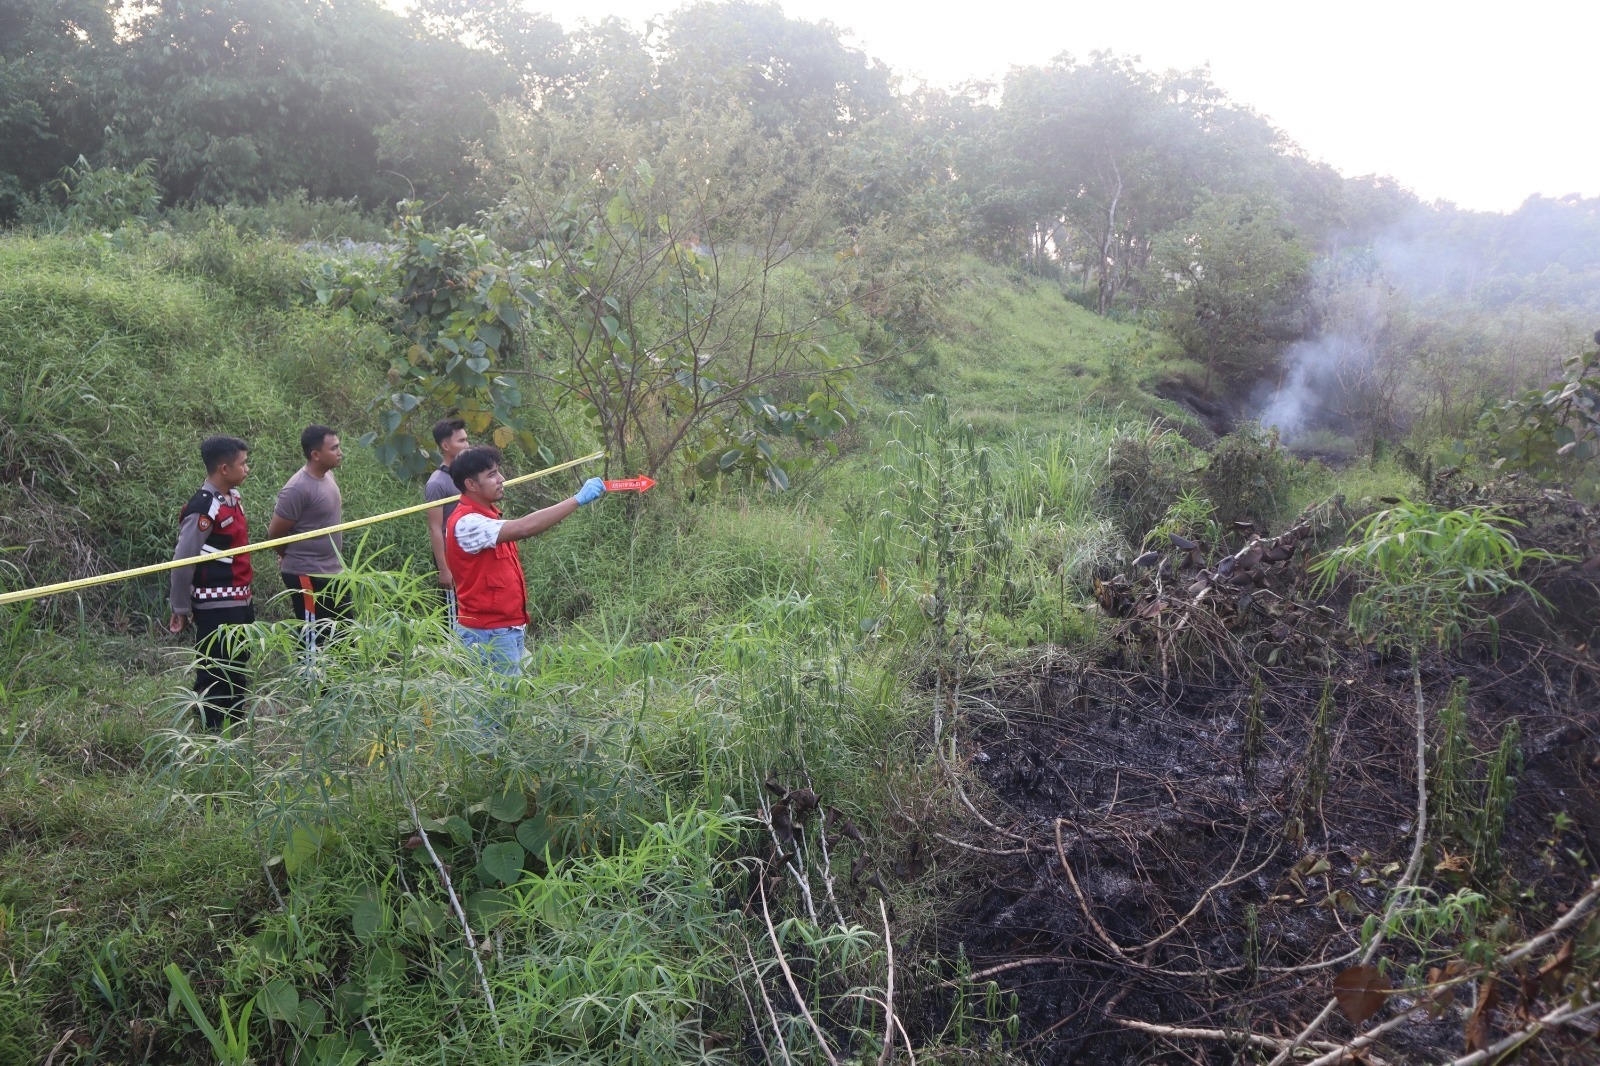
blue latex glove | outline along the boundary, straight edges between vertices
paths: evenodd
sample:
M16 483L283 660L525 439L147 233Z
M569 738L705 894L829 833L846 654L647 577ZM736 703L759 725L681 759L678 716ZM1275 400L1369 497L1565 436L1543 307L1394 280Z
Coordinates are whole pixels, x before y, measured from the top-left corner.
M603 480L597 477L592 477L585 482L576 495L577 503L581 506L593 502L606 492Z

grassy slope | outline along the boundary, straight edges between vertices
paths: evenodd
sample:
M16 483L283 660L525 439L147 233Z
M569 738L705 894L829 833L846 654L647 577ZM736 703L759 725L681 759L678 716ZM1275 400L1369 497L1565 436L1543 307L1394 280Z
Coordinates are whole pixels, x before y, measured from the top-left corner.
M251 440L253 475L244 492L254 518L264 524L269 495L297 465L298 426L328 420L354 440L367 400L381 385L388 340L376 331L301 308L294 283L304 264L284 247L213 232L188 240L153 239L119 250L97 240L0 238L0 421L9 476L0 488L8 588L150 561L170 552L171 514L201 477L193 448L207 432L230 432ZM184 646L160 633L165 583L157 579L88 600L89 618L64 599L0 613L0 747L0 950L12 967L0 984L0 1061L39 1061L67 1028L87 1059L141 1050L128 1018L156 1018L167 998L162 965L176 959L212 997L232 948L272 907L251 810L223 801L189 809L159 776L169 764L150 742L184 712ZM782 510L712 502L677 514L667 500L634 523L600 517L572 522L528 553L536 606L551 624L583 616L569 643L577 647L593 633L603 652L620 640L695 632L757 596L797 586L825 528ZM367 514L414 502L417 489L396 483L353 445L341 477L348 515ZM380 526L370 536L384 566L428 559L419 521ZM164 1060L187 1026L164 1024L155 1059ZM267 561L257 569L261 592L272 592L276 569Z
M662 495L579 516L523 552L549 658L536 698L586 721L635 723L647 740L634 756L654 782L649 803L753 809L759 772L809 770L819 789L866 822L880 819L890 790L919 795L922 715L909 704L904 677L928 631L926 598L935 588L918 509L940 490L888 442L917 435L890 413L930 386L947 395L955 423L967 421L998 447L985 483L954 437L919 439L951 460L950 515L998 514L1004 563L955 608L996 654L1031 641L1093 639L1079 581L1120 542L1092 507L1098 472L1122 419L1136 433L1155 404L1140 386L1165 367L1162 342L1092 316L1047 287L974 263L924 370L872 394L855 455L785 498ZM0 614L0 682L8 691L0 727L0 946L19 978L0 977L0 1061L37 1060L70 1026L90 1035L84 1056L137 1055L129 1018L161 1016L167 989L160 967L173 958L237 1000L259 988L261 966L245 938L282 923L260 872L257 811L235 800L171 806L170 761L150 739L182 714L182 648L145 627L160 616L160 588L153 584L119 602L130 635L109 638L52 608ZM384 338L295 307L286 250L214 235L124 254L61 240L0 239L0 364L9 382L35 376L46 364L70 386L32 423L4 414L21 439L6 461L33 463L39 490L1 489L4 513L61 513L48 479L70 484L102 537L87 538L89 566L133 564L165 553L169 510L197 477L189 454L202 433L220 429L252 438L258 501L295 467L294 430L313 416L350 429L381 378ZM318 920L339 958L359 966L372 946L349 938L348 898L361 884L330 872L291 896L304 921ZM377 1028L403 1047L482 1038L449 1025L450 1003L421 997L410 1012L377 1015ZM349 515L411 502L415 489L390 482L357 447L343 476ZM179 1061L196 1047L186 1022L164 1020L152 1061ZM93 445L58 467L34 443L59 429ZM38 547L25 561L30 579L73 569L73 556ZM351 766L350 786L392 818L373 767ZM420 524L384 530L376 539L425 559ZM644 640L668 641L666 659L618 654ZM100 404L69 402L90 366ZM295 692L282 670L267 664L262 681ZM903 919L912 922L920 904L902 896ZM269 722L262 735L292 744ZM14 519L5 541L22 542Z
M952 407L985 436L1002 436L1014 431L1049 433L1072 429L1087 411L1108 412L1126 404L1123 417L1140 417L1157 402L1144 389L1152 376L1170 365L1176 353L1168 338L1102 318L1067 299L1055 284L1009 273L975 260L966 262L966 280L946 304L945 331L928 345L937 362L938 388L951 397Z
M123 252L93 240L0 238L0 362L6 386L0 404L7 479L0 489L5 541L28 548L4 559L18 570L0 577L10 587L145 563L171 553L172 515L205 475L197 456L198 441L213 432L240 435L251 443L252 476L243 489L250 516L264 528L273 494L300 463L298 430L311 421L325 421L344 431L352 446L340 479L348 514L364 514L413 502L413 493L387 476L364 450L353 446L363 405L381 383L389 341L375 330L303 310L295 289L299 258L283 246L213 233L191 241L153 240ZM158 613L165 583L157 578L117 590L124 611ZM400 523L374 530L371 544L414 551L426 541L419 523ZM262 591L272 588L274 566L268 560L257 568Z
M1186 359L1168 335L1102 318L1063 296L1057 285L969 258L964 264L965 281L944 306L944 331L926 345L926 369L907 380L890 380L891 395L902 400L915 385L947 395L952 413L1014 460L1012 467L1037 467L1053 454L1075 461L1087 480L1095 482L1105 459L1104 446L1118 431L1144 438L1154 424L1204 441L1211 438L1191 411L1155 394L1160 383L1181 381L1191 388L1205 376L1202 367ZM1335 472L1317 464L1297 464L1274 519L1283 521L1313 503L1340 492L1356 505L1385 495L1415 493L1415 479L1392 462L1356 464ZM1172 442L1191 468L1205 465L1204 455Z

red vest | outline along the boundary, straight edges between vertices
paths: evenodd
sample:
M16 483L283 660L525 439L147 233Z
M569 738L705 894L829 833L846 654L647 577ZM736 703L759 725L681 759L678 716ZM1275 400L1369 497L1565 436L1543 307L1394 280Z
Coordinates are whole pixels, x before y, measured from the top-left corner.
M480 514L499 521L501 513L491 506L481 506L464 495L445 523L446 561L455 580L458 621L462 626L473 629L493 629L527 625L529 620L526 608L526 583L516 542L504 542L475 554L464 552L456 538L456 525L466 514Z
M250 600L253 575L251 557L247 554L232 554L233 550L248 544L248 526L241 499L236 489L224 494L215 493L203 486L186 504L180 513L180 523L191 514L197 515L201 532L207 534L202 553L215 557L214 561L197 564L193 572L192 593L194 600Z

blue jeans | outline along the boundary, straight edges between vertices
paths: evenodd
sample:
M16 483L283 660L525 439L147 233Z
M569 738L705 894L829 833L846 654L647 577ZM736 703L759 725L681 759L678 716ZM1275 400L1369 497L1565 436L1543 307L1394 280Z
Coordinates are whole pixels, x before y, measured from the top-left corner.
M454 630L464 646L475 651L495 672L509 676L520 676L525 650L525 636L523 626L487 629L472 629L457 623Z

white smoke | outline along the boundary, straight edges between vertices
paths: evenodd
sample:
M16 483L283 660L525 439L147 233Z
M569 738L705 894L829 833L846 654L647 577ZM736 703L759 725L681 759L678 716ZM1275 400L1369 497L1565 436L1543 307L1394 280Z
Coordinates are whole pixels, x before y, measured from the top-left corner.
M1317 265L1307 315L1313 334L1284 351L1276 378L1257 388L1249 404L1255 418L1290 443L1316 430L1355 436L1393 432L1425 408L1462 410L1553 379L1565 357L1583 346L1600 306L1600 200L1532 198L1511 217L1468 212L1447 204L1413 204L1379 227L1335 235Z
M1279 383L1257 395L1257 419L1264 427L1277 429L1281 439L1290 444L1307 430L1343 418L1342 401L1348 391L1350 371L1370 363L1370 352L1364 342L1343 334L1329 334L1294 343L1284 354Z

